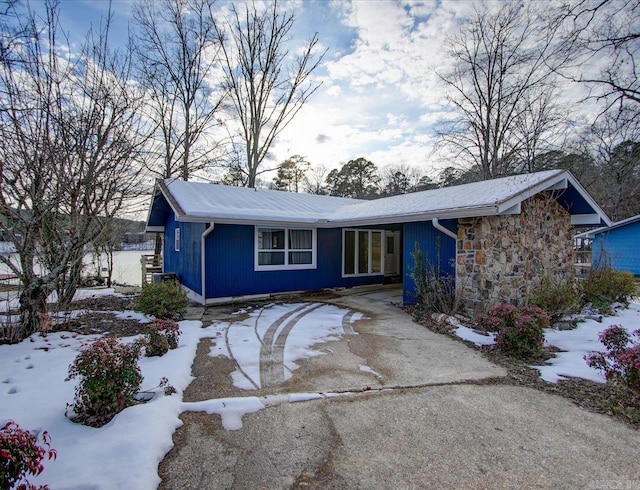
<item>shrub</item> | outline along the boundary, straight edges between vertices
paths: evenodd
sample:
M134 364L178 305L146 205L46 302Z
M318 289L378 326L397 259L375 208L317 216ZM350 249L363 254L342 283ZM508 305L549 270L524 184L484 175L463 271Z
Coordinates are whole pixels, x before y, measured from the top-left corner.
M631 335L626 329L619 325L613 325L599 334L599 340L606 346L606 352L591 352L583 357L589 366L603 373L608 382L621 383L635 391L640 392L640 329L636 330ZM632 343L632 335L636 337L636 341Z
M147 332L145 340L143 344L145 349L145 357L151 357L162 356L169 351L169 344L167 338L159 333L157 329L154 329Z
M157 318L167 318L177 320L181 319L184 314L189 303L187 296L177 281L166 281L156 284L150 284L144 285L141 293L136 302L136 309L146 314L155 316Z
M509 356L524 360L534 358L542 354L544 341L544 333L543 329L549 326L550 322L548 315L541 309L535 306L527 307L517 307L504 303L497 306L487 315L480 316L477 320L481 327L487 330L496 332L496 347Z
M575 312L579 308L582 298L578 284L572 281L557 282L546 276L537 288L533 292L529 299L529 303L542 309L549 315L551 324L558 322L561 318L570 313Z
M70 367L67 381L77 377L81 380L76 388L74 401L71 407L75 413L74 420L95 427L99 427L107 423L118 413L134 403L134 396L138 391L143 378L138 363L141 346L137 344L120 344L116 338L103 338L92 343L90 347L81 352Z
M41 434L42 446L38 442L38 435L20 428L18 424L9 420L0 431L0 488L6 489L11 488L25 478L27 474L38 476L44 469L42 462L46 456L49 460L56 458L56 450L51 448L49 434L45 431ZM47 485L37 487L26 481L17 485L17 489L48 489Z
M627 303L629 298L637 293L637 286L633 274L625 271L618 271L609 267L593 268L584 280L581 281L580 285L586 302L591 303L597 308L606 308L610 305L615 302Z
M177 323L172 320L164 319L158 319L153 322L150 330L146 334L143 344L145 349L145 356L150 357L164 355L168 350L177 348L181 332L178 327Z
M438 255L435 267L428 259L427 254L423 253L419 243L415 241L414 250L411 254L414 261L414 264L410 271L410 275L415 284L415 295L417 307L421 310L429 314L434 313L443 313L449 315L455 314L461 308L461 296L457 294L455 275L447 274L442 272L439 265L440 261L439 254L440 244L438 240L436 247L438 251Z

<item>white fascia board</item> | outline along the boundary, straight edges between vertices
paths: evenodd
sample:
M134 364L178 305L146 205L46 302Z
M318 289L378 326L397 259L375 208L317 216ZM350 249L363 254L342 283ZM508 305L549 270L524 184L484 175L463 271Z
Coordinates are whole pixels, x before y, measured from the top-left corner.
M601 222L604 222L606 226L611 226L611 220L604 211L590 195L584 188L577 179L575 179L571 173L567 171L567 178L571 184L575 189L579 191L582 196L588 203L601 219L601 220L594 224L601 224Z
M351 219L330 221L326 224L319 225L326 228L379 225L390 224L397 224L411 222L430 221L434 218L443 219L454 219L494 215L498 214L498 208L492 205L467 208L459 208L455 209L430 211L427 213L422 213L395 215L356 219Z
M256 225L263 226L299 227L313 228L318 227L319 220L310 219L292 220L278 220L276 219L266 220L262 218L258 219L246 218L247 217L239 218L225 217L221 218L205 217L184 216L177 219L176 221L198 223L209 223L213 221L217 224L226 224L245 225L252 226Z
M160 190L165 199L169 205L174 214L176 221L183 221L184 216L181 211L175 208L174 203L175 198L172 196L170 191L166 185L159 185ZM165 187L166 189L167 192L165 192Z
M500 210L499 214L519 214L521 211L521 203L541 192L549 190L562 190L568 187L567 177L569 177L568 173L565 170L564 172L556 174L541 182L520 192L513 197L504 201L498 205ZM518 206L518 210L514 212L515 206Z
M505 215L511 215L520 214L522 209L522 202L520 201L509 207L502 205L498 207L499 211L500 212L496 214Z
M601 224L601 216L596 213L591 214L579 214L571 215L571 221L572 225L578 226L593 225L597 225Z
M550 186L543 190L563 190L568 188L568 182L566 178L561 178L557 183Z

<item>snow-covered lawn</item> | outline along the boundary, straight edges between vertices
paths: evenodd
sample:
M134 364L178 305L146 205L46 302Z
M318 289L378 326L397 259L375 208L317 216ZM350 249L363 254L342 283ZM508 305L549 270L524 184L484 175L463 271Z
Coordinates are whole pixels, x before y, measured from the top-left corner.
M554 383L561 379L568 377L577 377L604 383L605 379L601 373L588 366L584 359L584 355L591 351L605 351L604 346L598 339L598 334L612 325L620 325L631 332L640 328L640 300L636 299L630 303L628 309L618 310L616 315L603 317L602 322L591 319L579 323L576 329L568 330L545 329L545 345L555 346L561 350L543 366L532 366L540 371L542 379ZM493 335L485 336L475 332L467 327L459 326L455 331L456 335L477 345L493 345Z
M209 400L192 403L182 402L182 394L192 379L190 370L199 340L203 338L217 339L217 345L210 354L235 358L239 365L238 373L233 376L235 384L244 388L255 388L265 377L260 374L261 350L282 359L283 377L289 377L296 368L296 360L324 354L311 348L315 344L337 339L349 329L349 323L360 315L331 305L302 303L289 305L270 305L238 316L238 322L217 322L206 328L196 321L179 322L182 333L178 348L161 357L141 358L140 365L144 378L142 390L153 390L164 376L178 392L170 397L158 392L149 402L127 408L106 425L96 429L73 423L64 416L66 404L73 400L76 382L65 382L69 367L82 347L98 337L64 332L51 333L46 337L35 335L16 345L0 345L0 424L13 419L24 429L50 432L52 447L58 452L56 461L45 461L45 471L38 477L28 478L32 483L47 484L53 489L154 489L160 483L156 467L171 448L173 431L182 424L178 416L185 411L203 411L220 414L225 428L235 430L242 428L242 415L281 403L289 403L337 395L308 393L261 397L252 396ZM145 321L149 320L130 311L119 314Z

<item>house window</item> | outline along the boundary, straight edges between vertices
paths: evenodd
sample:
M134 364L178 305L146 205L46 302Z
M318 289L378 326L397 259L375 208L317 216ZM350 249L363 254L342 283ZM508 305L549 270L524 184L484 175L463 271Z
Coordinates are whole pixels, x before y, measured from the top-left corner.
M383 273L382 237L383 232L380 230L353 230L345 229L343 232L343 276L370 275L377 275Z
M297 229L256 227L256 262L255 270L309 269L316 268L316 229Z
M174 238L174 250L177 252L181 251L180 250L180 229L178 228L175 229Z

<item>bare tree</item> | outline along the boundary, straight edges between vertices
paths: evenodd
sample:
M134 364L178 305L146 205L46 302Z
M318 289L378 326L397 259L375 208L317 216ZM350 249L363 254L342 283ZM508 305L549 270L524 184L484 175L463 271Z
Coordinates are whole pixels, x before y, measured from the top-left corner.
M390 196L426 190L437 187L428 176L423 175L418 168L412 167L407 164L390 165L384 168L382 173L381 196Z
M212 83L213 73L219 61L219 45L218 33L211 11L214 0L138 0L133 9L133 17L136 53L137 78L145 88L148 98L148 115L157 126L156 142L159 147L159 162L151 170L161 178L179 177L186 181L195 173L211 164L215 152L220 146L211 138L211 131L218 123L216 116L224 99L224 92Z
M23 287L20 297L22 333L29 334L37 330L46 317L46 297L57 287L63 296L59 299L64 302L72 297L82 265L85 245L91 242L136 193L141 177L141 165L136 164L144 141L144 124L139 112L140 99L128 86L130 59L110 52L107 45L109 17L101 33L89 32L79 53L73 54L68 45L63 47L59 40L58 3L46 3L46 18L41 20L30 14L14 11L15 21L28 35L0 65L0 216L6 236L16 245L18 262L8 256L0 256L0 260L20 279Z
M537 138L543 137L550 112L555 113L552 100L540 101L544 93L552 87L552 73L547 61L553 47L553 32L543 26L527 7L517 1L501 4L497 11L491 11L487 3L475 8L472 18L463 26L458 34L448 40L448 54L454 65L450 72L438 75L448 90L447 99L459 117L447 123L441 134L441 141L479 171L480 178L489 178L513 173L522 159L522 148L527 141L521 137L531 123L538 127ZM542 144L538 138L534 146Z
M631 120L627 117L619 118L617 110L613 110L598 119L591 129L588 136L594 152L596 164L599 170L600 182L602 189L601 201L604 208L613 220L619 220L637 214L640 210L640 123L637 119Z
M517 138L517 145L519 149L519 158L514 170L518 173L532 173L543 169L537 158L542 154L563 147L566 139L566 127L570 124L567 110L560 107L556 102L558 98L556 87L550 83L524 95L520 101L521 107L520 117L514 122L514 133L513 137Z
M325 187L325 181L328 171L328 169L323 165L315 165L308 169L304 177L304 189L306 193L319 195L323 195L327 193L327 189Z
M247 2L239 9L232 3L228 29L222 41L223 63L225 82L240 128L241 138L244 142L246 160L242 170L247 175L246 186L255 187L257 175L261 173L260 168L276 138L287 126L320 85L311 81L310 76L327 52L318 53L318 35L314 35L295 58L291 56L287 48L288 39L295 20L293 13L280 10L279 3L275 0L263 8L252 2Z
M585 83L596 89L595 97L605 101L603 113L616 106L620 111L619 116L630 114L623 109L628 104L635 106L633 117L637 117L640 101L640 15L640 0L580 0L575 2L564 4L552 19L553 23L564 26L564 33L562 51L563 61L558 67L558 72L570 80Z

